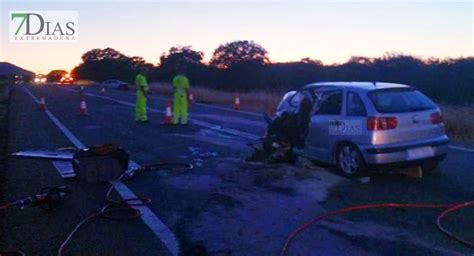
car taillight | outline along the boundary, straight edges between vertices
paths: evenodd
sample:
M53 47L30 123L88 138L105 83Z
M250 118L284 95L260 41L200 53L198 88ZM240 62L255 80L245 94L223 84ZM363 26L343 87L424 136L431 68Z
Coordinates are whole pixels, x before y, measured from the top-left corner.
M370 130L385 130L394 129L398 126L398 121L396 117L368 117L367 122L367 129Z
M430 119L432 124L438 124L443 123L443 119L441 113L439 112L435 112L430 115Z

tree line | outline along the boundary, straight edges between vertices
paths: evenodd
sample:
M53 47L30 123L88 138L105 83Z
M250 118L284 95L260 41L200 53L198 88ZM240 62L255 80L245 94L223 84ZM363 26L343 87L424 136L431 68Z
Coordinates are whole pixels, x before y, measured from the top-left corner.
M284 91L299 88L309 83L324 81L379 81L401 83L412 85L435 100L447 103L458 104L469 104L474 103L474 58L440 59L432 58L424 60L416 57L397 53L386 54L382 57L374 58L355 56L342 64L324 65L321 61L307 58L292 62L276 63L269 61L268 52L260 45L252 41L235 41L221 45L215 49L209 62L205 64L203 52L195 50L190 46L180 46L172 47L160 56L160 63L155 65L147 62L141 57L136 56L130 57L112 48L98 49L92 49L82 55L82 63L73 69L72 74L77 79L86 79L98 81L109 79L118 79L132 83L134 78L140 68L145 67L149 70L148 77L149 81L162 81L169 82L178 72L185 72L192 84L228 91L240 91L263 90Z

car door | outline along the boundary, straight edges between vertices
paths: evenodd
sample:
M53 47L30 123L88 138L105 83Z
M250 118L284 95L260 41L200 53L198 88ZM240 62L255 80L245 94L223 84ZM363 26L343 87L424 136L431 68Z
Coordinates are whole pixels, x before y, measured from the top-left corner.
M367 115L367 111L364 103L362 99L358 93L351 90L347 90L345 98L345 107L343 110L344 117L340 124L341 128L339 130L340 140L349 141L357 145L365 144L370 140L370 136L366 133L361 132L366 129Z
M340 122L341 114L343 103L343 89L336 87L328 87L324 88L318 88L314 90L315 100L311 117L308 136L306 140L304 151L307 156L314 159L325 162L332 162L333 143L332 142L336 140L334 131L338 126L338 122Z

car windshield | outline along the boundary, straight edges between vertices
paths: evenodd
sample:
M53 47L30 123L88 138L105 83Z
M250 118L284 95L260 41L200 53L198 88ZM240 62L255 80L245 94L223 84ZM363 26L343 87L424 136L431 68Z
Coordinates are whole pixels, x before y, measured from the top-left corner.
M375 107L378 112L383 113L396 113L411 112L427 110L436 108L436 105L428 98L420 92L412 88L396 88L394 89L384 89L372 91L368 95Z

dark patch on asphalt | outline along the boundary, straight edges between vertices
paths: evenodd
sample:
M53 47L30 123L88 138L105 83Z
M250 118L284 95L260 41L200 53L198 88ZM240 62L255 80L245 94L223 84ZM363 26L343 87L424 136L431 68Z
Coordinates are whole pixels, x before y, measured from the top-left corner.
M211 194L207 201L208 204L217 204L223 206L227 209L231 209L237 206L239 206L243 204L238 200L230 196L223 194L217 193L213 193L215 194Z
M295 196L296 194L296 192L294 188L290 187L283 187L271 185L267 185L269 186L265 186L266 191L271 192L273 192L288 196Z

